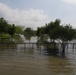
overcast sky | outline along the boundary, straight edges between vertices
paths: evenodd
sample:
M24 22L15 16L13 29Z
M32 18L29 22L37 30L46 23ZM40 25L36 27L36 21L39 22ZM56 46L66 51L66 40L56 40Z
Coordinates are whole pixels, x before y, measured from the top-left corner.
M6 21L7 19L9 23L13 23L19 25L24 25L26 27L31 27L35 29L38 27L42 26L51 21L54 21L56 19L61 19L63 25L64 24L70 24L74 27L76 27L76 0L0 0L0 17L2 17L6 19Z

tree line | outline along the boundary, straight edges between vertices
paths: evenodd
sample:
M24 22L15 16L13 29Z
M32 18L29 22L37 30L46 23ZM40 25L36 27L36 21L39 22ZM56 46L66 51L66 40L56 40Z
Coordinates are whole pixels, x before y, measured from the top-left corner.
M56 19L54 22L52 21L44 26L42 27L38 27L37 32L37 36L39 36L43 34L47 34L48 37L49 35L51 42L53 42L58 39L62 40L62 42L66 42L72 40L72 39L76 39L76 29L71 26L70 24L62 25L61 24L61 20L60 19Z
M9 33L7 34L11 35L12 38L14 36L12 35L18 34L22 34L28 38L30 39L30 37L35 36L42 37L42 35L46 34L49 38L50 36L50 41L53 42L58 39L59 39L63 42L65 42L69 41L73 39L76 39L76 29L74 28L69 24L63 25L61 24L61 20L59 19L54 20L56 21L52 21L44 26L40 27L37 28L37 30L33 30L33 29L29 27L30 28L25 28L24 26L20 26L13 24L9 24L8 21L7 22L4 18L0 18L0 32L1 36L4 34Z
M26 30L24 26L22 26L13 24L9 24L8 21L3 18L0 18L0 37L4 36L3 35L3 34L7 34L11 35L11 37L12 39L14 35L17 34L24 34L26 36L30 37L34 35L34 30L30 29L32 28L26 28Z
M2 35L7 33L11 35L11 38L15 33L15 25L13 24L8 24L8 23L4 18L0 18L0 28L1 38L2 36Z

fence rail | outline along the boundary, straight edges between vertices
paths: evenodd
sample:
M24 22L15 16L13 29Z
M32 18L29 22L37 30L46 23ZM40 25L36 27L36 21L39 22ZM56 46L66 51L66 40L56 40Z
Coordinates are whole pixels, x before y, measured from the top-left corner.
M35 43L31 42L33 43L0 43L0 49L19 49L19 48L23 49L21 48L25 49L30 48L34 49L39 47L40 48L44 47L45 48L50 48L54 47L52 48L57 47L60 49L62 45L62 43ZM66 49L76 49L76 43L65 43L66 45Z

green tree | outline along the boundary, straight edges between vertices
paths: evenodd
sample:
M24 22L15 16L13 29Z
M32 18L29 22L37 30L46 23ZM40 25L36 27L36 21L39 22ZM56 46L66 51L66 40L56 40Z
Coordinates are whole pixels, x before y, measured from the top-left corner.
M73 29L71 25L68 25L64 26L60 26L59 33L59 38L62 42L62 49L63 49L62 53L65 53L65 50L66 44L69 43L67 42L72 40L75 39L76 33L75 29Z
M34 37L34 31L30 28L26 28L24 31L24 35L28 40L29 38L29 43L31 38L33 35Z
M40 34L40 28L38 26L36 34L39 38Z
M45 26L46 27L41 27L38 29L38 33L41 34L41 35L46 33L50 38L51 42L55 42L55 40L60 39L62 42L61 41L62 45L62 50L63 48L62 53L65 53L65 49L66 45L68 42L69 41L70 41L76 38L76 31L71 25L67 25L63 26L65 25L60 25L61 21L60 19L56 19L54 22L52 21Z
M8 32L11 36L12 39L14 34L15 35L16 28L14 24L13 25L9 25Z
M58 33L60 25L60 21L61 23L60 19L56 19L55 22L52 22L52 21L48 24L47 29L47 34L49 35L51 42L54 42L54 39L55 41L58 37Z
M19 34L23 34L24 28L24 26L20 26L19 25L15 26L16 28L16 33Z
M46 28L45 26L41 27L38 27L36 35L38 36L38 41L40 41L45 40L43 39L45 34L47 33Z
M0 18L0 32L2 37L2 34L7 32L8 28L8 23L4 18Z

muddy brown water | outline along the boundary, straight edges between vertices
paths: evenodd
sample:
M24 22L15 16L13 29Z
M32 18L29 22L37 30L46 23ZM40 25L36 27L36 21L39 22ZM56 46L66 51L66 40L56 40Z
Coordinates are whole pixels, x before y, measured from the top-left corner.
M10 49L11 50L6 49L8 50L1 50L0 53L0 75L76 75L76 50L72 51L73 50L68 50L70 51L66 52L65 57L57 56L48 56L47 53L45 54L44 50L40 50L42 51L35 49L31 49L21 50L23 49L18 50L14 50Z

